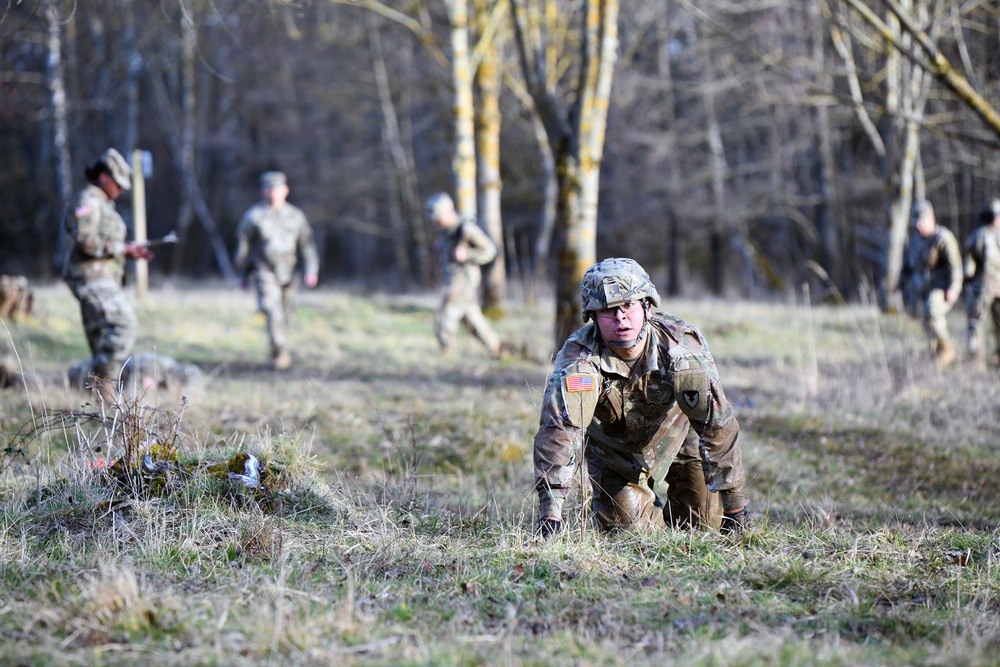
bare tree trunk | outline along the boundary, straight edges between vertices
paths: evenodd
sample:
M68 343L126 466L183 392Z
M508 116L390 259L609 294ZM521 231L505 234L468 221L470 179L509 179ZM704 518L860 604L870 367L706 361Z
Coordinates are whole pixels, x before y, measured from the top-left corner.
M728 245L725 241L728 216L726 208L726 192L725 185L727 166L721 132L716 112L713 73L707 58L703 70L702 91L708 147L709 151L711 179L711 190L714 217L709 238L711 272L710 277L710 290L717 296L723 295L726 288L726 271L729 266L728 254Z
M197 31L193 16L184 3L180 3L181 13L179 21L180 25L181 104L181 130L178 161L182 174L196 174L195 153L196 98L195 63L197 43ZM181 198L176 225L179 240L172 257L170 272L175 274L180 272L188 252L189 233L193 215L192 195L186 187L180 194Z
M901 295L898 289L913 197L914 171L920 151L920 138L919 133L929 88L924 70L915 63L903 60L897 51L890 51L890 68L887 64L887 84L891 86L887 101L886 110L902 121L902 131L899 137L902 143L897 163L888 165L889 179L887 190L890 194L888 217L888 240L886 248L883 285L880 294L880 304L883 310L898 310L901 306ZM888 24L903 48L909 48L913 38L909 33L903 35L897 15L889 13ZM927 5L921 5L918 9L925 20L928 15ZM906 9L912 13L914 9L914 0L907 0ZM885 141L887 147L894 144L890 141Z
M45 7L47 26L46 49L46 72L52 108L53 128L53 139L57 187L60 200L60 213L64 213L69 204L72 192L71 156L68 140L67 104L62 63L62 48L61 19L53 1L49 1ZM55 250L62 247L65 232L60 217L58 236L59 241ZM62 258L54 258L57 263ZM51 238L46 234L42 238Z
M154 95L160 123L167 138L174 160L175 166L179 170L183 185L191 199L194 210L211 243L217 265L224 278L231 281L235 279L236 275L224 240L219 232L218 227L201 191L196 174L191 171L184 171L182 167L182 148L177 138L178 133L169 96L162 78L162 72L155 71L149 79Z
M683 274L680 264L682 236L679 232L679 223L680 215L678 210L681 170L679 153L677 149L677 130L676 97L669 45L673 37L670 18L674 3L668 0L664 5L657 19L660 36L657 52L657 71L663 86L662 99L663 120L665 128L663 133L666 179L667 183L666 220L667 226L665 256L668 273L665 294L677 296L682 291L681 278Z
M405 154L401 141L398 118L391 92L381 39L373 14L366 15L368 43L372 54L372 64L383 120L383 140L387 155L392 163L389 198L390 206L390 223L393 230L394 256L398 269L407 281L412 278L409 254L411 239L404 221L401 206L401 183L403 179L403 173L407 168Z
M500 106L501 71L499 65L499 51L501 47L497 37L493 37L488 44L483 45L483 56L476 71L476 84L479 92L478 121L478 172L480 201L480 221L484 229L498 247L498 257L484 274L483 306L496 311L502 310L506 297L506 270L501 207L500 140L502 117ZM486 9L480 4L480 15L486 15Z
M455 143L453 158L453 172L455 176L456 203L459 214L464 218L477 218L477 208L475 134L475 121L473 95L473 73L469 50L468 0L446 0L451 24L452 74L454 89Z
M408 85L404 87L400 102L405 112L399 117L400 123L401 172L401 190L405 214L410 222L416 260L417 278L421 285L427 285L433 282L434 267L431 255L429 235L418 188L416 162L413 150L413 130L411 120L413 113L413 63L414 57L412 46L408 43L400 56L409 73Z
M816 225L820 243L820 262L836 289L842 295L846 289L845 280L847 274L842 236L842 224L839 214L839 195L835 178L836 168L828 107L823 101L815 106L817 137L817 171L816 180L819 192L819 201L816 208ZM826 49L820 4L825 0L817 0L809 6L808 18L813 27L812 40L812 51L815 70L820 79L819 86L821 90L834 90L832 77L826 63Z
M125 122L122 146L124 155L131 155L137 147L138 136L140 75L143 67L141 55L138 50L136 35L135 12L132 0L118 0L118 8L124 18L125 28L123 35L124 49L126 53L127 62L124 86L125 110Z
M543 122L532 104L531 117L541 161L541 169L544 181L542 214L540 226L534 249L533 265L539 277L544 277L546 273L545 268L549 262L551 249L556 222L558 205L559 185L553 149L550 144Z
M519 79L505 74L508 87L525 107L531 120L538 149L543 182L542 207L539 229L531 255L531 265L536 278L545 279L555 230L559 195L559 185L553 148L550 143L545 124L531 96Z
M619 6L617 0L590 0L585 3L586 23L584 42L584 64L581 78L583 85L580 95L579 126L570 145L577 144L576 155L571 155L563 163L565 170L560 190L565 217L566 244L561 253L560 272L558 281L557 340L563 341L581 324L578 309L579 284L586 269L596 261L596 235L600 166L602 161L608 108L614 67L617 58L618 36L617 28ZM578 164L579 174L574 172Z

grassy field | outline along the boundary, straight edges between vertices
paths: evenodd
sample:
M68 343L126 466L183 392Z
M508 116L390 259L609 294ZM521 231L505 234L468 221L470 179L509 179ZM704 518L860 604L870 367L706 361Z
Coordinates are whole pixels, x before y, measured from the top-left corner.
M710 532L604 533L594 530L582 501L576 499L563 537L542 543L535 539L530 446L548 365L544 361L509 357L495 363L466 335L452 358L441 358L432 335L435 297L377 295L330 289L298 294L293 317L294 368L278 375L267 368L263 324L247 292L162 288L137 307L143 331L136 349L196 364L206 374L202 388L151 389L102 422L88 396L67 386L62 373L87 353L75 303L63 285L39 289L36 315L3 331L27 378L0 397L0 664L441 665L989 665L1000 664L1000 404L997 373L959 365L941 373L930 366L918 324L861 307L829 308L681 301L667 308L703 329L740 420L757 530L737 542ZM544 303L515 309L495 325L505 336L549 355L552 305ZM101 455L136 461L149 448L171 466L144 476L116 477L93 467ZM216 470L242 451L256 455L268 473L266 490L254 490ZM952 327L959 339L963 316L955 312Z

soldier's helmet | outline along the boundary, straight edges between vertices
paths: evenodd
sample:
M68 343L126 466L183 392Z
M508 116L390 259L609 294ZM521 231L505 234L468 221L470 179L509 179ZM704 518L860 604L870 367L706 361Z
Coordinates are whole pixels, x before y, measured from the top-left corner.
M450 209L454 209L454 203L451 197L445 192L439 192L429 197L425 204L425 211L428 219L432 221L436 220L444 213Z
M911 221L914 223L924 218L929 217L934 215L934 210L932 205L927 199L917 199L913 201L911 212Z
M581 315L585 322L589 320L594 311L616 307L624 303L647 299L655 307L660 304L660 297L647 272L634 260L627 258L609 258L591 266L584 274L581 285Z
M980 220L984 223L992 223L1000 213L1000 199L993 198L984 201L980 213Z
M110 175L117 185L125 191L131 190L131 185L132 170L130 166L123 156L115 148L109 148L99 157L99 162L104 165Z

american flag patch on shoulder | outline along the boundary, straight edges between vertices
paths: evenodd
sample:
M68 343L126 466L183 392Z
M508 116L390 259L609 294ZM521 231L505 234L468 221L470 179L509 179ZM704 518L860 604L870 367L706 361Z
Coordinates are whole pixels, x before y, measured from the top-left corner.
M594 376L587 374L575 374L566 376L566 388L567 392L585 392L595 390L595 386Z

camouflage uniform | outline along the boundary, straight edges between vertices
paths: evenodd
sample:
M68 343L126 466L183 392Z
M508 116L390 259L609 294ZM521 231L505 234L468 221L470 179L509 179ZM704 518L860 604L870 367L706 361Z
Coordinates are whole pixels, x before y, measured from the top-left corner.
M966 304L968 320L967 339L968 348L973 357L982 361L986 352L982 338L982 324L988 312L991 317L995 335L994 351L1000 361L1000 223L992 222L976 228L966 241L964 248L965 276L969 287Z
M497 258L497 248L487 234L473 221L463 221L440 233L438 244L441 256L444 285L444 292L436 319L436 334L441 348L446 351L453 346L459 323L463 323L495 356L500 352L500 340L493 331L482 312L479 301L479 292L482 276L480 267ZM466 259L460 262L455 259L456 248L465 247Z
M924 324L927 331L935 340L938 345L949 344L950 338L946 318L954 303L946 302L946 292L952 290L957 294L962 287L963 277L961 254L958 243L953 233L945 227L938 225L928 237L915 236L915 265L921 273L920 294L923 307Z
M126 239L126 226L116 209L114 201L98 186L91 184L78 193L64 220L66 245L63 263L62 276L79 302L84 328L93 358L92 364L94 375L106 378L116 376L131 352L138 333L138 320L122 289L125 267Z
M918 318L922 318L920 298L920 293L922 278L922 272L917 264L919 260L917 256L920 246L921 237L916 231L911 229L903 253L903 264L900 276L899 285L905 310L911 315Z
M272 353L275 357L286 348L287 313L289 294L293 286L293 274L297 261L297 251L302 250L305 275L316 275L318 271L318 255L311 228L303 212L295 206L286 202L277 210L271 208L262 200L246 211L237 228L238 245L234 261L236 268L253 280L257 293L259 310L265 314Z
M561 517L564 502L582 458L586 460L593 491L593 508L602 527L664 527L666 521L678 526L718 526L723 513L743 508L749 503L745 491L738 422L724 394L714 361L704 338L696 328L667 313L649 315L644 353L631 367L604 344L594 321L573 333L560 350L543 399L539 428L534 441L534 467L541 516Z

